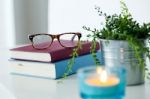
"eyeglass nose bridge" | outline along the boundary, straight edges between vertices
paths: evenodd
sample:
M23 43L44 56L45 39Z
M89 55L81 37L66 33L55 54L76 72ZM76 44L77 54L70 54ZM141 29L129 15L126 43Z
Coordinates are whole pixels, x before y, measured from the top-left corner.
M59 43L62 47L66 47L62 45L59 39L60 35L51 35L53 39L54 42L55 37L58 41Z
M59 35L52 35L53 41L55 39L59 40Z

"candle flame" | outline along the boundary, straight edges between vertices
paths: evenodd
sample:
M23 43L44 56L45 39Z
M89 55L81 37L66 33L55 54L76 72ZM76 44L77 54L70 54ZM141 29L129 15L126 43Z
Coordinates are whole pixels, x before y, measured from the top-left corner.
M108 75L106 70L103 69L105 68L97 68L96 71L98 74L99 76L100 74L99 79L102 83L103 83L107 82L108 78Z
M104 70L103 70L100 75L100 81L104 83L107 81L108 77L108 75L106 71Z
M102 68L98 67L96 70L96 72L100 75L103 70Z

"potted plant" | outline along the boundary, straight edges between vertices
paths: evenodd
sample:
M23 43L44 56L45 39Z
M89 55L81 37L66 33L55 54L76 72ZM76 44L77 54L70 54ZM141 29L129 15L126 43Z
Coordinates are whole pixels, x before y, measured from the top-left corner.
M127 7L123 0L120 1L121 7L121 14L117 14L109 15L101 11L100 7L95 7L100 17L104 17L105 19L105 23L102 29L92 29L89 27L83 26L84 29L91 32L88 36L89 37L93 38L93 42L99 39L102 47L103 56L105 61L105 65L108 66L124 66L127 70L127 85L131 85L140 84L144 82L144 76L150 79L150 74L148 71L147 66L146 68L145 56L149 58L150 58L149 50L148 47L145 46L145 41L150 35L150 23L143 23L142 25L135 21L132 16L129 12Z

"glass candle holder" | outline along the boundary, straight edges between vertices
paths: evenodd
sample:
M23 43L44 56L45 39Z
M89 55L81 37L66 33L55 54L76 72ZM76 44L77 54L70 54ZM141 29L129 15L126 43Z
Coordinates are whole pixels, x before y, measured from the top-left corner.
M97 66L98 67L90 66L92 67L88 67L80 69L78 72L79 83L80 95L82 99L123 99L125 95L126 77L126 70L122 67L113 67Z

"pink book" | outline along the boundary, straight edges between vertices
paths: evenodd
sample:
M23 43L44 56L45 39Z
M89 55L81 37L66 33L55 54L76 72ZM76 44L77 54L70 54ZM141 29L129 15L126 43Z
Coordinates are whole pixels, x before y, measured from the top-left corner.
M70 58L74 48L66 48L61 46L58 41L54 41L50 47L46 49L42 50L38 50L33 48L32 45L28 45L20 47L10 49L11 58L15 59L24 60L36 61L45 62L53 62L61 60ZM82 46L80 50L78 50L78 55L82 55L90 53L91 42L87 41L83 41L82 43L81 41L81 46ZM96 45L96 51L100 49L100 46L98 42Z

